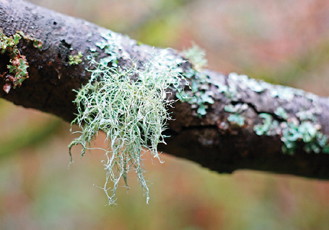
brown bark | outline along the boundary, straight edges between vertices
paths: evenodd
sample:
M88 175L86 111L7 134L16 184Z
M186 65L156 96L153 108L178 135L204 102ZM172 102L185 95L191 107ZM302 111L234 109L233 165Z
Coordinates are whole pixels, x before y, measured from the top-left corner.
M323 98L304 93L294 94L292 98L274 97L270 93L279 86L267 85L267 89L261 92L256 92L247 87L242 87L243 83L239 80L230 79L226 76L215 72L204 71L210 78L225 85L236 86L239 97L233 98L218 91L215 85L211 85L215 101L209 108L206 115L199 118L189 104L177 102L172 110L174 120L169 122L167 133L171 135L167 140L167 145L160 145L158 149L174 156L185 158L198 163L203 166L221 173L230 173L238 169L251 169L323 179L329 179L329 154L323 153L305 152L303 142L299 141L293 155L283 154L281 148L283 143L279 134L269 136L256 134L253 126L263 122L258 114L265 113L272 115L275 120L282 123L282 119L275 114L276 108L281 107L286 110L290 118L302 110L322 110L314 115L324 134L329 135L329 98ZM0 97L19 105L40 110L57 115L67 121L74 119L75 107L72 102L76 94L71 90L76 89L89 80L90 74L84 69L89 65L85 61L78 65L69 65L69 55L74 55L81 51L85 58L90 54L90 47L95 47L94 43L101 39L101 34L107 30L82 20L63 15L19 0L0 0L0 26L8 37L22 30L26 35L32 35L43 42L42 50L35 49L24 42L19 43L20 54L25 55L30 66L28 70L30 78L26 79L20 88L12 89L8 94L0 90ZM138 61L144 61L149 57L146 51L153 48L145 45L139 46L137 42L128 38L124 38L123 49ZM240 127L226 120L231 113L224 111L224 106L230 104L245 104L245 109L241 114L245 119L244 125ZM0 74L7 72L8 57L0 55ZM122 58L119 65L126 65ZM0 88L6 83L0 80ZM177 56L177 51L171 51ZM98 48L99 53L103 52ZM101 54L99 58L105 55Z

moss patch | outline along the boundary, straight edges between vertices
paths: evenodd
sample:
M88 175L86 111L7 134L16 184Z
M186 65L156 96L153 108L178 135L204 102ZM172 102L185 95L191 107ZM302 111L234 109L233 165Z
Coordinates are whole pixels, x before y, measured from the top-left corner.
M11 88L15 89L17 86L21 86L23 81L29 77L27 69L28 69L29 65L27 61L25 56L21 54L17 46L17 45L22 37L29 42L27 43L32 43L35 48L42 48L42 42L29 36L26 36L22 31L18 31L17 33L12 36L8 37L4 34L2 29L0 27L0 54L9 56L9 64L7 66L8 71L1 73L0 72L0 76L5 82L3 89L6 93L9 93Z
M81 63L82 62L82 58L83 56L81 52L80 52L76 55L70 55L69 58L69 65L77 65Z

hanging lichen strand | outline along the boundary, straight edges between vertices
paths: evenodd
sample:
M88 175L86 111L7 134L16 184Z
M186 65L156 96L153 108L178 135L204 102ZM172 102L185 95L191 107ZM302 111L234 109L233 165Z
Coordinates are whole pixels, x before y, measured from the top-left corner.
M173 100L167 99L166 90L170 87L178 88L181 81L179 74L179 69L175 63L169 60L168 62L160 62L167 51L162 51L162 53L155 54L152 60L139 68L133 61L130 69L124 69L117 67L108 67L106 63L97 63L93 61L92 65L96 67L91 71L91 77L89 82L78 91L74 102L77 106L78 113L76 119L71 123L77 123L81 128L80 137L76 138L69 146L71 151L72 146L78 144L82 145L82 156L88 148L89 150L91 140L96 137L99 131L106 133L106 138L108 142L108 148L104 149L106 157L104 164L106 172L106 181L103 188L108 198L110 205L115 203L114 195L119 184L120 179L123 178L127 187L127 173L133 169L137 174L147 200L149 200L149 189L143 175L143 169L141 157L145 152L149 151L152 155L160 160L157 150L157 145L164 142L164 137L162 133L166 128L166 122L170 117L167 111L167 107L173 103ZM119 46L119 44L108 44L103 47L110 46L113 48L110 52L115 52L115 48ZM110 37L110 33L103 37ZM115 58L111 61L115 63ZM112 180L113 184L108 183Z

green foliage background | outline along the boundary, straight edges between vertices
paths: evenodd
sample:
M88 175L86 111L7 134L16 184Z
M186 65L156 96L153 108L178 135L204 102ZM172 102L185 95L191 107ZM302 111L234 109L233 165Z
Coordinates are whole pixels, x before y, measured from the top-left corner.
M69 158L67 146L73 138L69 133L70 126L59 119L39 112L14 106L0 99L0 225L0 229L155 229L232 229L329 229L329 182L258 172L240 171L230 175L221 175L205 169L194 163L162 154L163 165L147 156L145 160L146 178L150 184L150 204L146 204L136 177L132 173L129 178L130 191L119 187L117 192L118 206L112 207L105 206L107 199L102 190L95 187L104 184L103 153L98 151L87 152L83 158L79 158L80 150L78 146L73 149L74 164L68 169ZM118 32L125 33L139 41L152 45L165 47L169 46L181 50L190 46L193 41L206 50L210 69L226 73L235 72L271 82L293 86L325 96L329 95L328 83L329 15L329 2L321 0L266 1L256 0L247 1L239 0L123 0L32 0L37 4L74 16L80 17ZM93 144L102 147L105 136L101 135Z

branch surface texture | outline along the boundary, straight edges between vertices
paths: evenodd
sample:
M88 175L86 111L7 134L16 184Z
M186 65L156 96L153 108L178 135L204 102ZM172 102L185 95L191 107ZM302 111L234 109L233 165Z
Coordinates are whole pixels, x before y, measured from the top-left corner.
M130 38L115 33L120 42L120 47L116 47L119 55L116 59L117 69L131 69L133 65L146 63L153 58L154 53L166 52L166 59L180 60L179 65L182 74L189 83L190 87L185 87L186 91L177 96L177 89L167 89L167 97L176 101L170 109L172 120L168 120L164 134L171 136L165 139L166 144L159 144L158 150L179 157L188 159L220 173L230 173L238 169L250 169L322 179L329 179L329 100L301 90L270 84L233 73L227 76L208 70L202 70L189 54L184 54L174 50L163 50L140 44ZM93 73L85 70L90 68L90 57L98 63L103 62L111 66L113 55L108 43L111 38L108 30L88 22L48 10L20 0L0 0L0 41L0 97L19 105L54 114L69 122L76 119L77 107L73 102L79 89L89 81Z

